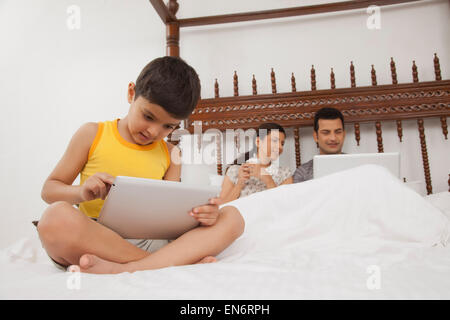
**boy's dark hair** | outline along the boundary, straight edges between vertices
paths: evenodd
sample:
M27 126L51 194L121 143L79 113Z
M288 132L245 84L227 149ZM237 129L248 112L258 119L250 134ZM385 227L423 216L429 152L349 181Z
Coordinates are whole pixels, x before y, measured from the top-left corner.
M341 121L344 129L344 118L341 112L338 109L326 107L319 110L315 113L314 120L314 132L318 132L319 127L318 123L319 119L327 119L331 120L338 119L338 117Z
M136 80L135 93L135 99L141 96L150 102L158 105L165 109L169 114L178 119L185 119L190 115L196 106L200 97L200 80L195 70L180 58L166 56L155 59L146 65Z

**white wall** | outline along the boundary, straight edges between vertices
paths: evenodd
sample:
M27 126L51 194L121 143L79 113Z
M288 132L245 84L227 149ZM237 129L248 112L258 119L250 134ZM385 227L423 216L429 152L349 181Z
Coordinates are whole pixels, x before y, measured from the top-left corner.
M1 0L0 5L0 98L1 118L0 189L1 205L0 248L34 232L30 221L39 218L46 205L40 198L42 184L63 153L71 136L82 123L89 121L101 121L123 116L127 113L126 90L129 81L134 81L144 65L152 59L165 54L165 27L147 0L132 1L110 0L99 1ZM213 79L219 79L221 96L232 96L232 76L234 70L238 71L241 95L251 94L251 75L256 74L259 93L270 93L270 67L275 68L278 92L290 91L290 73L295 72L298 90L309 90L309 70L313 63L316 69L318 89L328 88L329 68L334 66L337 87L349 87L348 65L350 60L354 60L358 85L370 85L370 65L375 64L379 84L390 83L389 60L392 55L396 60L399 83L411 81L411 61L415 59L419 69L419 80L434 80L432 59L434 51L440 56L443 79L450 79L450 13L449 0L436 0L381 9L381 30L366 29L367 13L363 10L305 17L181 29L181 56L197 70L202 82L202 98L213 97ZM404 142L399 144L394 125L382 123L385 152L401 150L404 175L410 181L424 179L416 123L405 121L404 125ZM252 1L181 0L178 17L184 17L312 4L319 1L288 1L264 0ZM449 142L443 139L439 121L426 119L426 133L434 192L447 190L447 175L449 171ZM361 125L362 146L357 148L350 128L344 152L377 152L374 128ZM309 160L316 151L309 128L301 131L302 162ZM67 10L71 4L80 7L80 29L70 30L66 22L71 15ZM291 149L283 155L283 163L294 165Z

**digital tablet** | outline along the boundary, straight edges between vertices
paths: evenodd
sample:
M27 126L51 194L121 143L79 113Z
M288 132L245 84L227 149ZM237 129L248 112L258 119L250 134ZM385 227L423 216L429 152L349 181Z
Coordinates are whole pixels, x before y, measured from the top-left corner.
M219 187L193 185L180 182L121 176L117 176L110 190L99 215L98 222L113 230L126 239L175 239L184 233L198 226L199 222L187 213L195 207L207 204L209 199L218 196L220 191Z
M388 169L396 177L400 178L400 154L396 151L391 153L372 153L350 154L322 155L316 155L313 159L313 178L318 178L340 171L367 164L374 164L382 166Z

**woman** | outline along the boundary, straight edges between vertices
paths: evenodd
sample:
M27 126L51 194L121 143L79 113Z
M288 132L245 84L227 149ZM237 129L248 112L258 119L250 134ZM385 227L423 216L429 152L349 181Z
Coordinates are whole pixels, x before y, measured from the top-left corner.
M293 182L290 169L281 167L275 162L283 150L286 137L286 133L283 127L275 123L265 123L258 127L256 141L256 153L254 157L250 159L250 151L244 155L243 164L239 165L238 160L235 160L233 165L228 168L222 186L222 190L220 196L221 200L225 203L250 194L279 186L283 184L289 184Z

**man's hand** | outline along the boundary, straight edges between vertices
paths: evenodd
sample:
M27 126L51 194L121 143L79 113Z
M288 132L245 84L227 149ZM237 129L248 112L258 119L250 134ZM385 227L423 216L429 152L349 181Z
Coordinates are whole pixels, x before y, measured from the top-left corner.
M98 198L105 200L108 193L112 184L114 183L115 177L110 175L107 173L98 172L88 178L85 182L81 187L80 192L80 197L82 202L94 200Z
M206 226L210 226L215 224L219 216L219 210L218 208L222 201L220 198L213 198L209 200L208 204L196 207L192 209L189 213L190 215L200 222L200 224Z

